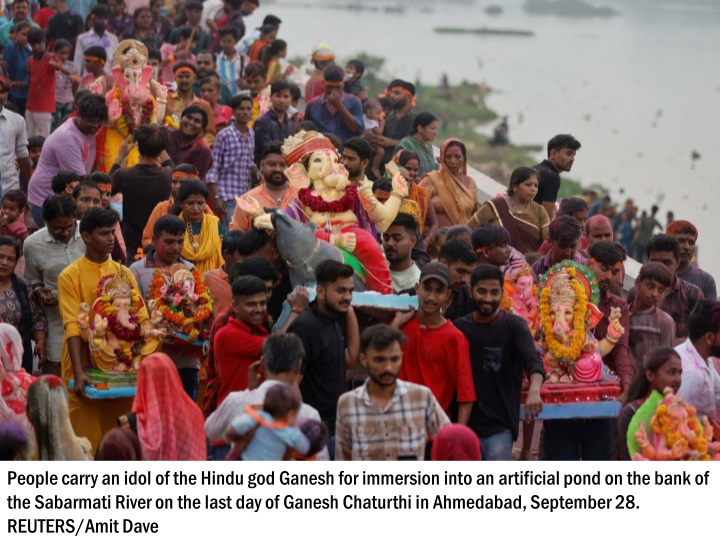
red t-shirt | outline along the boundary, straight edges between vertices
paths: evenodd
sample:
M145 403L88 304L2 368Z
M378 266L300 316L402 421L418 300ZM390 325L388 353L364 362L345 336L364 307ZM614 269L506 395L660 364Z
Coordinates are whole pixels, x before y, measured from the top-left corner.
M403 356L399 379L423 385L429 388L444 410L447 411L457 390L457 403L474 402L476 398L469 356L469 345L464 335L449 321L437 328L428 328L420 325L416 318L401 328L408 340L403 347Z
M55 68L50 65L49 61L53 57L52 53L45 53L39 61L32 55L28 62L29 82L28 96L26 104L26 109L33 112L55 112L56 108L55 96L56 76Z
M215 364L217 373L217 406L221 405L225 397L231 392L248 389L248 368L254 362L259 360L263 343L268 336L268 332L263 326L257 327L257 334L251 333L251 328L241 321L233 318L228 320L227 324L217 332L213 344Z

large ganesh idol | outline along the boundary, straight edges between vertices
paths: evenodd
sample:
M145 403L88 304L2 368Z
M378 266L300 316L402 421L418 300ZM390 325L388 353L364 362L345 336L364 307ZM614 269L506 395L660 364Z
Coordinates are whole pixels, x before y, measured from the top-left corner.
M376 239L376 231L382 232L392 223L407 192L407 184L398 172L393 179L393 191L389 200L383 205L373 196L370 182L364 182L358 187L350 183L347 170L339 161L338 153L329 139L315 132L301 132L285 140L282 150L289 168L285 172L291 185L298 190L298 199L290 203L285 211L293 220L311 227L315 238L335 246L350 257L342 258L347 262L355 258L360 267L358 274L364 274L366 289L384 294L392 294L391 278L387 263ZM257 228L273 229L273 220L271 214L266 214L255 199L246 196L237 199L239 207L254 218L254 223ZM280 236L283 229L275 227L278 237L278 249L290 265L321 262L314 256L323 250L313 238L314 245L302 261L292 261L292 257L283 252Z
M609 325L606 338L598 342L592 334L592 330L601 319L603 315L597 307L599 292L597 281L591 271L583 265L570 261L564 261L550 269L542 279L539 299L540 321L540 334L539 345L547 373L547 383L590 383L602 380L602 357L611 352L624 330L619 323L620 315L619 310L613 310L609 316Z
M145 124L155 123L162 124L165 120L167 93L166 87L155 80L151 80L152 68L148 63L148 50L144 44L135 40L123 40L117 47L113 55L114 65L111 72L115 85L105 96L109 111L107 123L97 136L98 146L98 170L108 172L117 156L120 145L131 135L136 127ZM137 149L133 149L128 158L128 166L134 166L138 160ZM99 79L90 87L93 92L102 93L103 81Z
M98 284L98 297L91 307L84 303L79 306L80 311L78 318L82 339L88 343L93 365L101 371L118 373L132 371L136 372L142 359L157 349L156 339L164 338L166 330L158 327L163 321L163 315L156 311L151 314L151 319L143 326L138 319L138 311L143 305L142 299L133 286L124 268L118 272L104 277Z

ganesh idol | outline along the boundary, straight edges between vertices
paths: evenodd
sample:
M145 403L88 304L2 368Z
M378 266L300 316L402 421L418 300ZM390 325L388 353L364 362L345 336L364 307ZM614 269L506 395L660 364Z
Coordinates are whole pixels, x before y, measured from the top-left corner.
M98 169L105 172L109 171L117 156L120 145L130 136L138 126L152 123L163 124L166 120L167 87L151 79L153 69L148 63L148 50L144 44L135 40L123 40L117 47L113 56L114 66L111 71L115 86L105 96L108 107L108 121L97 135L98 151ZM102 94L103 82L101 77L93 83L90 88L94 93ZM132 166L138 162L137 149L133 149L128 158L128 165Z
M537 335L539 327L539 312L537 296L537 287L534 282L534 274L530 265L523 261L519 264L509 267L505 272L505 278L503 288L503 295L500 308L516 314L525 320L533 337Z
M699 461L720 460L720 441L713 442L714 428L706 416L698 418L695 410L680 396L673 394L672 388L666 388L663 395L655 390L632 418L628 429L627 442L633 460L668 461L668 460Z
M598 342L592 334L592 330L602 318L604 314L596 307L599 300L599 289L594 275L586 266L570 261L563 261L549 270L543 278L539 299L540 325L539 349L543 357L549 383L590 383L602 380L602 357L610 353L625 331L620 324L620 309L612 309L609 318L609 325L606 338Z
M91 307L82 302L79 307L78 321L80 329L80 337L88 343L93 365L103 372L120 372L137 371L142 358L157 350L157 340L165 337L166 330L160 326L163 321L162 314L157 311L153 312L149 321L144 326L139 322L138 313L143 301L129 278L124 268L118 272L104 277L98 284L98 297Z
M376 234L387 229L394 219L402 202L408 191L406 182L398 172L392 179L393 191L389 200L383 205L372 195L372 183L364 182L358 187L350 183L348 172L340 162L337 150L329 139L315 132L301 132L286 139L282 148L288 168L285 173L290 183L298 192L298 199L290 203L285 211L295 220L313 227L316 238L332 244L356 258L364 271L367 289L384 294L392 294L391 278L387 263L376 239ZM254 198L245 196L237 199L239 207L254 218L256 228L272 229L272 221Z

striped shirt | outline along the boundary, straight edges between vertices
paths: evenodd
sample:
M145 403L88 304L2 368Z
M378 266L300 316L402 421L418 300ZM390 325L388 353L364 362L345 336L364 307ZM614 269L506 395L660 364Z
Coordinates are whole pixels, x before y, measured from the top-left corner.
M219 197L223 200L231 200L235 197L245 194L251 187L251 172L253 164L255 145L255 137L253 129L248 128L247 137L241 134L233 122L228 128L221 130L216 139L212 151L212 165L206 176L206 183L216 183Z
M424 460L425 446L428 439L434 437L439 429L450 422L442 408L429 389L420 385L397 380L394 394L384 409L379 409L373 402L368 393L368 381L362 386L341 396L338 402L336 432L336 459L341 460L358 460L387 461L397 460L398 456L404 454L414 454L418 460Z
M240 54L236 54L233 60L228 60L224 52L217 56L217 72L220 77L221 82L227 86L233 95L238 94L238 80L244 76L245 66L250 62L248 57Z

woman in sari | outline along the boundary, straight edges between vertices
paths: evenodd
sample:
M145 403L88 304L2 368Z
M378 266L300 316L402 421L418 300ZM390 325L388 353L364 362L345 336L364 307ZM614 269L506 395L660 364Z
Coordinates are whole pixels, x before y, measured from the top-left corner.
M444 143L440 153L440 170L431 172L422 179L419 185L427 189L440 227L466 224L477 208L478 191L474 180L466 175L467 167L466 146L457 139L449 139Z
M136 432L139 439L143 458L150 461L205 461L207 457L203 414L193 400L186 394L176 367L170 358L164 353L156 353L147 357L140 365L136 395L131 413L121 419L121 424L125 418L129 427Z
M428 190L424 187L420 187L418 184L420 164L420 158L416 153L408 150L402 150L394 155L393 161L409 173L404 177L407 181L409 194L408 198L416 202L420 208L421 216L419 223L423 238L426 244L431 243L438 229L437 215L430 201Z
M68 395L61 379L53 375L46 375L39 379L28 388L27 415L33 427L37 445L38 459L42 461L86 461L91 459L91 445L89 440L83 437L79 438L75 435L69 416Z
M500 225L506 228L510 235L510 245L523 254L537 252L543 242L548 236L550 220L546 211L541 204L533 202L538 190L538 173L533 168L521 167L514 170L511 176L507 194L493 199L485 203L470 219L467 224L473 229L482 223L492 223Z
M187 164L182 164L175 167L172 172L171 195L167 201L163 201L157 204L153 210L143 231L142 244L144 248L152 245L152 238L155 223L162 216L172 213L175 206L175 199L178 195L183 182L187 180L200 180L197 171L193 165ZM212 210L206 205L205 213L209 214L213 214Z
M14 326L6 323L0 323L0 382L1 386L0 413L0 422L13 421L29 428L30 424L26 415L27 393L30 386L36 379L22 368L23 352L23 346L20 334Z
M176 202L176 211L186 224L186 230L181 257L193 263L200 274L219 268L224 262L221 252L222 237L225 231L216 215L205 213L209 193L204 183L199 180L186 180L181 187Z
M432 144L437 136L439 128L439 121L435 116L427 112L421 112L415 118L410 136L401 139L394 151L395 154L402 150L409 150L413 152L418 156L420 165L418 174L421 178L428 173L438 170L439 166L434 156Z

